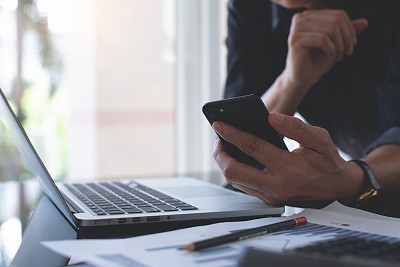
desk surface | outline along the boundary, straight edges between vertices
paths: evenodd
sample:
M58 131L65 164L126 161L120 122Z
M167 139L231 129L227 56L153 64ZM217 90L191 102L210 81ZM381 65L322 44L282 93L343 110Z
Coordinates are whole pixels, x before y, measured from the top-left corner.
M29 217L29 216L34 209L41 191L38 184L34 181L19 183L15 181L0 182L0 267L6 266L10 263L19 247L21 242L23 229L26 227Z
M22 234L27 225L30 214L34 211L41 192L39 185L36 181L29 181L22 183L14 181L8 182L0 182L0 267L7 266L11 262L21 243L22 238ZM400 199L399 195L394 194L385 198L381 197L372 202L365 209L369 211L373 211L382 214L391 216L400 217L400 208L399 210ZM189 175L197 178L206 180L216 184L224 185L224 180L220 173L209 173L207 174L191 174ZM289 215L297 210L289 207L286 214Z

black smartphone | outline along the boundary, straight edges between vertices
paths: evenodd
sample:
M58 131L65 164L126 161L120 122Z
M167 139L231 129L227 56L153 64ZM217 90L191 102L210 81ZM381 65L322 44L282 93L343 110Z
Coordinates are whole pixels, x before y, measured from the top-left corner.
M211 125L216 121L221 121L229 124L239 129L253 134L280 148L284 150L288 150L282 138L270 125L268 121L268 116L269 114L262 100L258 96L252 95L246 95L217 101L209 102L204 105L202 110ZM225 150L233 157L239 161L262 170L265 166L253 158L245 154L238 148L225 140L219 135Z

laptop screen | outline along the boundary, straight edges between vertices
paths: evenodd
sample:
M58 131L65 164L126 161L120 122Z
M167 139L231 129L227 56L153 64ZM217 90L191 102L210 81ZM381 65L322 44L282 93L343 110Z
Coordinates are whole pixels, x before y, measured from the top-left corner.
M25 131L17 118L11 108L5 95L0 88L0 118L3 128L7 130L15 145L22 155L32 174L40 183L42 188L45 193L69 221L74 226L76 226L76 222L74 217L68 208L64 200L49 173L42 162L29 139Z

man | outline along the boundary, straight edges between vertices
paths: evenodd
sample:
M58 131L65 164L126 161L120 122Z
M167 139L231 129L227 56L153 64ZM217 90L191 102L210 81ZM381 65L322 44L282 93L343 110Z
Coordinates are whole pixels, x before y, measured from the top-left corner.
M231 0L229 4L228 73L225 96L228 97L253 93L262 97L266 106L271 113L268 119L272 126L282 135L299 142L299 148L291 152L282 151L268 143L219 121L213 125L217 133L265 165L266 169L261 171L237 162L225 152L220 142L216 143L214 157L226 178L234 187L254 195L271 204L340 200L355 206L361 206L367 203L358 197L370 192L367 196L372 195L380 185L380 196L388 196L400 187L400 22L398 14L400 10L400 2L395 0L376 1L372 0L333 1L321 0L276 0L277 5L265 0ZM340 157L336 146L355 158L362 157L362 161L348 162ZM297 110L312 126L292 117Z

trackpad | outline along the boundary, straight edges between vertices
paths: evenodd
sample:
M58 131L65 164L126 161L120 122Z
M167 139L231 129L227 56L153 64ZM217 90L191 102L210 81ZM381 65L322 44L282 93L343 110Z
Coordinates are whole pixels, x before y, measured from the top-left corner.
M234 195L236 194L227 190L214 187L210 186L183 186L181 187L167 187L161 188L164 190L170 193L183 198L200 197L207 197L228 196Z

